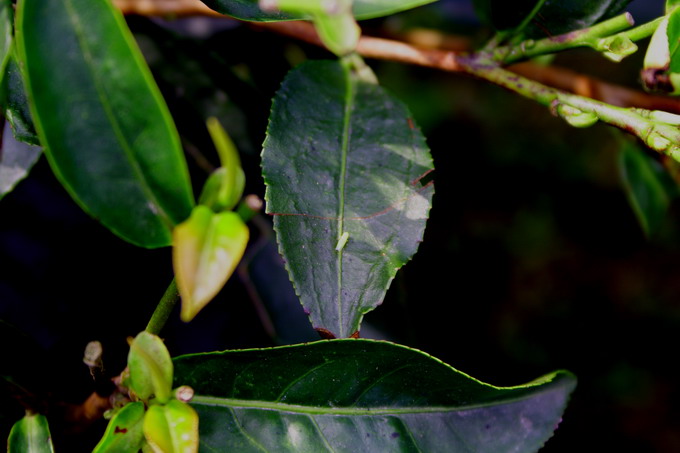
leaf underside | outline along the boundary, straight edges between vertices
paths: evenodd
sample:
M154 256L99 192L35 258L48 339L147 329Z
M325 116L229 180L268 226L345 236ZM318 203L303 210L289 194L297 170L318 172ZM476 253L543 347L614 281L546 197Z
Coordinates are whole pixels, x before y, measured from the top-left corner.
M273 215L280 251L286 261L289 274L314 327L328 337L348 337L358 331L362 316L380 304L396 271L412 257L422 239L434 189L432 184L422 184L421 179L433 169L432 159L422 136L414 124L406 107L375 84L363 81L340 62L317 61L302 65L290 73L275 97L262 156L263 175L266 185L267 212ZM338 252L339 238L348 232L347 243Z
M307 19L309 18L302 15L287 14L267 12L263 12L258 6L258 0L201 0L210 8L223 14L231 16L242 20L263 22ZM389 15L434 2L435 0L355 0L353 4L353 11L356 18L360 20L380 17Z
M568 1L546 0L534 16L523 30L516 30L517 34L522 31L525 38L543 38L553 36L587 27L621 13L631 0L574 0ZM519 26L541 0L523 0L512 2L508 2L504 0L474 0L475 7L479 15L498 30L509 30Z
M159 247L171 244L171 228L189 215L193 202L188 173L176 131L161 95L119 11L114 10L108 0L66 0L60 1L22 0L17 11L17 37L19 58L24 67L33 118L50 164L58 178L77 202L112 231L130 242L147 247Z
M2 140L2 145L0 149L0 200L14 188L17 183L25 177L41 155L41 147L30 145L16 140L13 135L8 123L6 123L3 131Z
M367 340L334 340L279 348L190 355L175 359L175 385L186 384L195 389L197 395L192 402L200 417L200 451L279 452L342 452L373 451L406 452L535 452L545 443L559 423L569 395L575 386L575 378L567 372L557 372L523 386L502 389L482 383L419 351L389 343Z

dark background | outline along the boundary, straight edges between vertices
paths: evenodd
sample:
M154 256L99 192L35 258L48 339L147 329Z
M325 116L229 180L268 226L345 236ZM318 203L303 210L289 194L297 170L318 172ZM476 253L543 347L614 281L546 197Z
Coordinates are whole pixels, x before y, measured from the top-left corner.
M577 451L680 452L680 397L676 362L680 324L680 245L677 201L660 231L646 239L625 196L617 160L622 136L605 125L575 130L534 102L468 77L384 62L369 61L383 84L410 106L430 145L436 166L434 203L424 240L416 257L399 272L382 306L366 316L362 336L388 339L420 349L485 382L503 386L523 383L556 369L570 369L580 382L556 434L542 451L549 453ZM81 361L85 344L96 339L104 343L106 367L115 375L125 366L126 338L142 330L172 276L169 249L148 251L126 244L79 210L55 179L43 157L26 180L0 202L0 303L2 366L18 376L37 399L79 403L93 390L88 371ZM324 51L231 21L203 19L169 22L129 16L128 19L170 107L184 141L196 193L206 177L207 165L218 161L204 127L205 117L216 115L238 144L247 176L247 193L264 194L258 159L272 96L288 69L307 58L329 58ZM221 293L192 323L184 326L175 315L163 333L172 354L294 343L316 339L295 297L276 250L269 218L261 214L250 224L252 238L242 268ZM467 2L440 2L434 6L363 24L368 34L397 34L415 26L436 28L481 42L484 36ZM637 87L642 52L616 65L589 51L572 51L558 56L553 63L619 83ZM58 451L90 451L101 432L103 421L84 434L68 432L57 421L51 426ZM5 438L11 424L23 415L22 407L5 392L0 393L0 437ZM662 2L635 2L631 7L639 22L660 14Z

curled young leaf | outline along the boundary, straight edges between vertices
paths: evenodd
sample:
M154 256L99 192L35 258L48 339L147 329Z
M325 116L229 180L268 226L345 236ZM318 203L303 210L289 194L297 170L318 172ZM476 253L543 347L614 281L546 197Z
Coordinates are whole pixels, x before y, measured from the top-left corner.
M102 438L93 451L93 453L137 453L140 449L144 441L143 423L145 411L143 402L131 402L118 411L110 421Z
M245 184L245 177L236 147L217 119L210 117L207 122L209 132L219 155L221 166L210 175L200 196L199 203L207 206L216 212L233 209L241 198Z
M129 380L131 388L142 401L148 401L153 395L161 403L167 402L172 395L171 389L173 374L173 367L170 355L162 340L157 336L144 331L137 335L130 345L130 351L128 355Z
M241 259L245 250L249 236L248 228L238 214L231 212L215 213L205 206L196 206L189 219L176 227L174 232L173 265L182 302L181 317L185 322L190 321L219 292L233 272Z
M144 435L152 450L156 453L190 453L198 451L198 432L199 420L196 411L189 405L173 398L165 405L152 405L145 415L143 425Z

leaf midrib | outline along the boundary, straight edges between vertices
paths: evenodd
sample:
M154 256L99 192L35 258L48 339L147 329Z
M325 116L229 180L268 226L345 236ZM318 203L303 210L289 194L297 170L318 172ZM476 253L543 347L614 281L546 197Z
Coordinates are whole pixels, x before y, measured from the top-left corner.
M149 200L158 208L157 215L162 218L165 223L172 227L174 224L169 215L156 197L139 165L134 157L134 153L122 132L118 121L113 114L112 108L108 100L108 96L92 63L92 53L86 40L84 34L80 20L76 13L71 0L66 0L64 3L69 19L73 26L74 34L81 48L83 57L92 77L93 83L99 99L101 103L105 114L111 125L115 135L124 152L128 164L140 183L140 187ZM150 212L154 213L152 210L147 208Z
M191 402L192 405L214 406L243 409L260 409L303 414L324 415L371 416L424 414L448 412L456 412L493 407L519 402L529 399L535 398L538 394L558 390L554 385L539 391L493 402L452 406L421 406L399 407L328 407L310 406L277 402L200 395L196 395Z
M345 97L344 101L345 105L343 119L343 128L342 132L341 153L340 183L339 192L340 192L337 229L338 242L344 231L345 191L348 155L351 130L351 119L354 101L354 88L351 76L351 70L347 62L343 62L342 67L345 84ZM343 325L342 294L342 284L343 286L342 272L343 247L337 253L337 276L338 294L336 303L338 315L338 335L344 337L350 332L344 332Z

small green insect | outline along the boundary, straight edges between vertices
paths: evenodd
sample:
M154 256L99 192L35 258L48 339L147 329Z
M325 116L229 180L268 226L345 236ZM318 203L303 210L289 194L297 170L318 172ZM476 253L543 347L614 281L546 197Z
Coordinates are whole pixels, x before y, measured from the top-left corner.
M342 250L347 242L349 237L349 233L348 232L344 232L340 237L338 240L335 250L339 252L340 251Z

